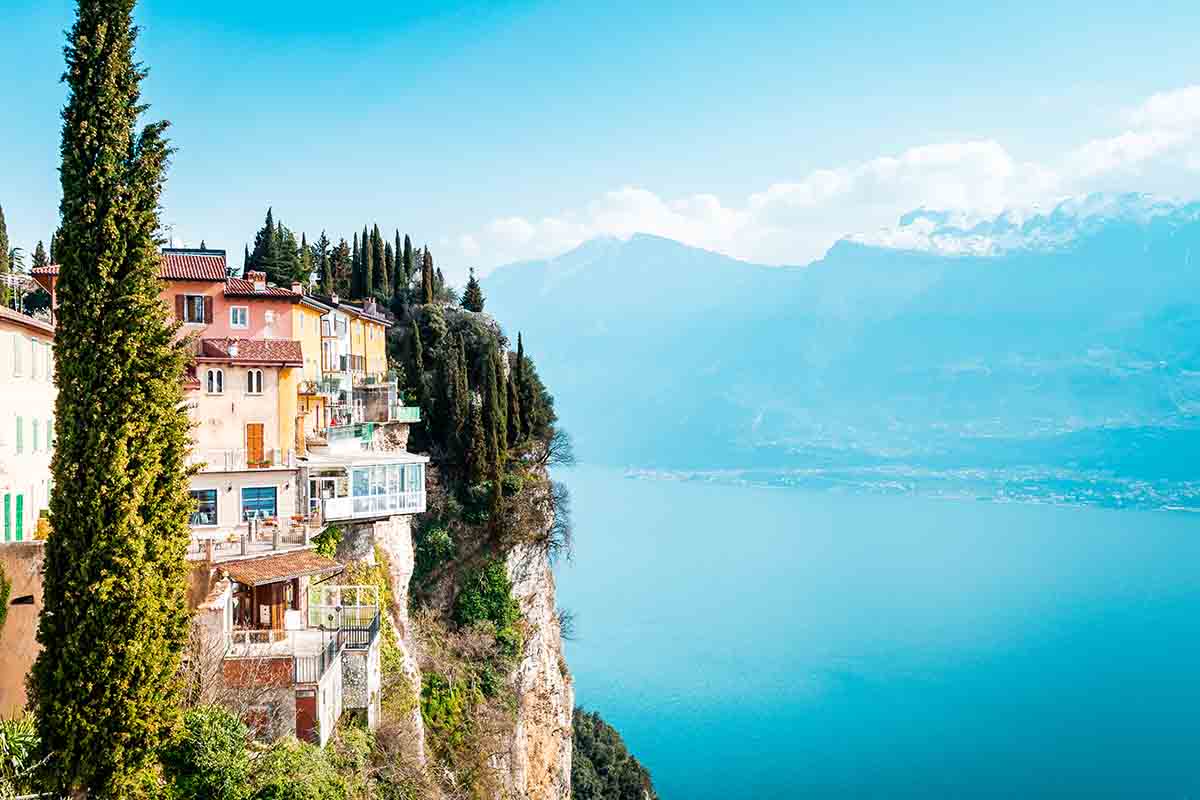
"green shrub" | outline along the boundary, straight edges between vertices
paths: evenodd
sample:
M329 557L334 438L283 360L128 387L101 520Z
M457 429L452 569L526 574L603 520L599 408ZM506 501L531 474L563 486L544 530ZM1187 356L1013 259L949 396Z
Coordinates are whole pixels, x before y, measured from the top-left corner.
M469 627L485 621L493 624L501 653L508 657L514 657L519 653L523 640L519 625L521 617L520 606L512 595L512 586L503 559L494 559L470 575L456 598L453 615L455 623L462 627Z
M448 748L456 748L462 745L469 733L470 714L473 698L468 688L437 673L427 673L422 677L421 711L425 724L434 740Z
M344 783L322 749L292 738L285 738L276 743L253 763L251 800L346 800L348 794Z
M455 550L454 542L448 530L444 527L438 526L419 532L415 538L415 556L414 575L417 580L429 574L435 569L453 557Z
M319 534L310 541L315 547L315 552L328 558L332 558L336 555L337 549L344 537L344 532L340 526L332 525L326 528Z
M162 760L165 777L175 787L178 796L203 800L233 800L246 797L246 783L249 772L249 763L246 751L247 728L235 715L218 705L189 710L185 715L181 732L163 751Z
M524 486L524 477L519 473L508 473L502 477L502 492L505 497L513 497L520 494Z
M0 797L8 796L31 789L30 777L35 764L39 741L33 716L27 714L17 719L0 719Z

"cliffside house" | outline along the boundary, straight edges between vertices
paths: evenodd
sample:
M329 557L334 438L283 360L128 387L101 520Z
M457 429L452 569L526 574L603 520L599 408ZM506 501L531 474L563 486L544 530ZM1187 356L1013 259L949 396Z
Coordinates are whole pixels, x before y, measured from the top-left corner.
M197 609L196 623L216 647L220 674L229 700L241 709L244 719L260 737L269 739L288 734L324 746L344 712L359 713L370 729L378 725L381 693L380 644L381 609L376 586L335 584L343 566L308 549L291 552L229 562L217 567L212 589ZM192 658L207 657L193 652Z
M50 462L54 444L54 408L56 396L53 352L54 327L50 323L4 307L0 307L0 534L4 543L33 540L40 512L48 507L51 482Z

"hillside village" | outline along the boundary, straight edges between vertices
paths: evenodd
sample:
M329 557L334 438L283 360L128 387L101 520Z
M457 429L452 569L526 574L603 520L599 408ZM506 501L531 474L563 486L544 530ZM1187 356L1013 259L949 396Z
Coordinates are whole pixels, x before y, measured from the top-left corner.
M261 272L231 277L223 250L164 249L161 259L162 298L194 348L194 363L184 378L193 431L191 495L196 507L191 519L192 602L198 621L224 643L225 680L273 691L247 713L266 735L290 734L324 745L345 709L360 710L370 726L378 723L380 697L380 613L377 587L345 585L339 578L343 565L314 549L313 538L333 524L352 540L361 530L425 510L425 457L406 452L407 426L420 420L420 409L403 404L395 375L388 372L386 338L391 322L372 300L356 303L306 293L298 283L286 288L269 285ZM6 435L3 451L5 542L38 541L38 522L47 506L53 426L52 324L5 309L1 318L5 331L2 401ZM23 703L24 675L18 660L4 671L0 697L8 708ZM51 320L57 307L56 264L31 271L52 297ZM32 663L34 642L11 643Z

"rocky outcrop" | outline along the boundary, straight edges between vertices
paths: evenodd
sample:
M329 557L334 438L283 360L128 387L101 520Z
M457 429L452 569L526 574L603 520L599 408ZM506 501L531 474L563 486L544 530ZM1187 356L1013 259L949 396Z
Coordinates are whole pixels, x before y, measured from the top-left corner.
M515 597L519 600L526 623L523 657L510 678L517 695L517 719L507 758L511 781L509 788L514 796L531 800L558 800L570 797L574 689L562 650L560 625L556 604L554 575L543 552L532 546L519 546L509 554L507 563Z

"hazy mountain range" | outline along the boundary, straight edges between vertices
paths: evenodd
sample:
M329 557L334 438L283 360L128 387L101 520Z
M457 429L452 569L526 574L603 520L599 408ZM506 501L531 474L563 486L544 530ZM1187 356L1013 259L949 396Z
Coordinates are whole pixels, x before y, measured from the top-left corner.
M555 394L582 461L665 468L876 469L897 463L941 469L1018 469L1029 465L1132 480L1185 481L1195 472L1200 438L1200 205L1175 205L1139 195L1070 200L1046 213L969 221L925 210L906 215L894 231L840 241L823 259L801 268L753 265L653 236L595 240L557 258L502 266L483 282L489 309L507 322L512 338L519 329Z

